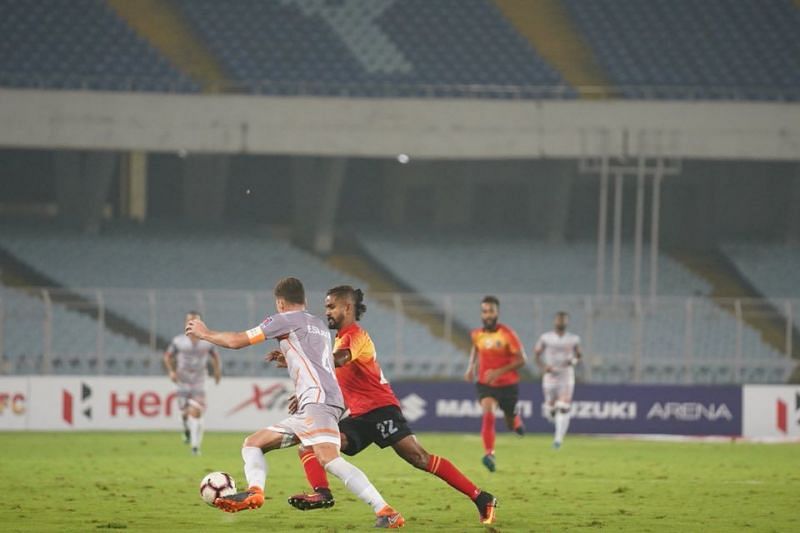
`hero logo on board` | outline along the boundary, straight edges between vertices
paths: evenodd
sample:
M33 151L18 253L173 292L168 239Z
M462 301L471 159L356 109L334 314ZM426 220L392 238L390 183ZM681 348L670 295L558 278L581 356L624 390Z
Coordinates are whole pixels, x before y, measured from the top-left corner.
M77 402L73 394L66 389L62 390L62 419L69 425L73 425L75 409L79 409L82 415L88 420L92 420L92 407L89 402L92 395L92 390L90 386L83 382L81 382L80 400ZM81 403L79 407L76 403Z
M790 409L788 404L784 400L780 398L776 400L776 425L779 431L785 434L789 433L790 424L800 426L800 393L795 393L795 405L790 419Z

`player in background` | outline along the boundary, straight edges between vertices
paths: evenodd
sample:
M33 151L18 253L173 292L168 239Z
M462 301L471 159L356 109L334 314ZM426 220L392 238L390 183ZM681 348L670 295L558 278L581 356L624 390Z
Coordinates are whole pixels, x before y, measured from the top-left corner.
M199 455L203 434L203 414L206 407L205 384L209 359L213 367L215 383L219 383L221 376L220 356L213 344L199 339L192 335L181 334L172 339L164 354L164 363L169 377L178 387L177 397L182 416L184 431L184 443L190 443L193 455ZM202 317L197 311L189 311L185 316L184 327L193 319Z
M435 475L466 496L478 507L481 523L490 524L494 522L497 501L490 493L481 490L465 476L446 458L428 453L420 444L403 415L400 404L376 359L376 349L368 333L358 322L366 311L362 290L345 285L329 289L325 299L326 316L329 328L337 330L333 354L337 377L347 406L350 410L350 416L340 421L339 426L342 442L342 452L349 456L356 455L373 443L382 448L391 446L398 455L414 467ZM289 499L290 505L302 510L332 507L334 502L325 472L311 451L302 446L298 451L310 485L314 489L313 493L296 495ZM290 402L290 413L295 406L294 402Z
M483 439L485 454L482 460L485 467L491 472L496 471L495 444L495 411L498 405L503 412L508 429L516 432L520 436L524 435L524 425L517 409L519 376L518 371L527 362L523 346L515 332L508 326L498 323L499 313L499 300L494 296L485 296L481 302L481 316L483 327L472 330L472 345L468 367L464 378L471 383L475 377L475 364L478 363L477 390L483 414L481 433Z
M215 500L214 505L225 511L232 512L258 508L263 505L267 466L264 454L270 451L295 445L299 443L312 450L319 463L329 472L340 479L354 495L372 507L376 515L375 527L398 528L404 525L404 518L388 504L363 473L340 456L340 440L338 423L345 411L344 400L334 372L330 334L324 321L306 311L305 292L300 280L289 277L279 281L273 290L278 313L266 317L262 323L250 330L239 332L220 332L211 330L199 319L190 320L185 331L219 346L238 349L273 338L278 340L280 349L267 354L267 359L286 367L295 384L295 394L298 405L297 412L277 424L256 431L245 439L241 450L248 490Z
M535 345L535 356L536 364L542 376L542 385L546 406L546 414L555 425L553 448L559 449L567 432L570 420L570 412L575 380L574 368L581 359L580 340L578 336L567 331L569 320L569 314L560 310L554 317L554 330L542 334Z

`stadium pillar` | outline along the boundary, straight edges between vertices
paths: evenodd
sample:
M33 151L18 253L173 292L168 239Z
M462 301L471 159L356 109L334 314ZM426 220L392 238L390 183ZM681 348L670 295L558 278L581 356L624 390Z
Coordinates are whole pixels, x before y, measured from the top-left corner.
M382 164L382 173L384 181L384 193L381 200L382 205L380 210L382 214L382 222L389 227L398 228L402 226L404 221L406 186L402 176L402 166L396 162L392 161L384 161Z
M438 207L434 214L434 227L441 228L464 227L468 224L471 213L471 204L474 188L472 180L465 179L471 172L470 165L445 164L436 166L437 170L441 169L442 175L435 180L436 196L436 203Z
M574 165L570 162L558 160L546 161L549 178L555 178L551 192L548 196L545 222L547 229L547 240L552 243L562 243L566 238L566 232L574 178Z
M598 297L604 295L605 289L605 261L607 230L608 208L609 155L603 154L601 159L600 180L598 198L599 205L598 210L598 226L596 280L596 293Z
M612 264L612 300L616 305L620 291L621 254L623 213L622 209L623 205L624 175L621 171L617 171L615 175L614 190L614 204Z
M637 301L637 306L641 290L641 281L643 241L645 190L645 153L640 153L638 157L637 173L636 178L636 203L635 218L634 241L634 264L633 287L633 294Z
M656 168L653 180L651 208L651 236L650 273L650 301L651 305L655 305L658 289L658 277L659 267L658 263L659 253L660 223L661 193L662 180L664 175L663 160L658 158L656 164Z
M329 254L333 249L335 234L335 225L340 199L340 194L347 171L347 158L298 157L293 160L292 169L293 208L292 235L294 244L319 254Z
M791 197L789 205L794 206L789 209L786 239L791 244L795 244L800 243L800 209L796 208L800 205L800 164L796 164L794 175L792 179L791 192Z
M59 217L63 225L79 228L86 231L97 231L104 213L113 176L117 166L118 154L111 152L94 152L60 151L55 154L56 193L59 210Z
M229 165L228 157L223 155L209 154L200 154L196 155L189 155L184 159L183 170L183 213L190 220L213 222L222 220L225 212L226 204L226 193Z
M123 216L141 222L145 220L147 212L147 152L134 151L122 156L121 163L120 206Z

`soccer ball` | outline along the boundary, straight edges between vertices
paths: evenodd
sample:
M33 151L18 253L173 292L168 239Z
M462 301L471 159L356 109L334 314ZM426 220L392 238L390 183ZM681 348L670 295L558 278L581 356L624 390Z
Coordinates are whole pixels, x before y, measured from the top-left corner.
M201 482L200 487L200 493L201 497L208 505L212 505L217 498L228 496L236 493L236 489L234 480L229 474L222 472L212 472L205 476Z

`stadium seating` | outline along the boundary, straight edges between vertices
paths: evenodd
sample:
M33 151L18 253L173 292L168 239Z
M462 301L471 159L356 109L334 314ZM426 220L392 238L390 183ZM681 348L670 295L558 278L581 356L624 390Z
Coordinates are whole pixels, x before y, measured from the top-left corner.
M764 296L775 299L778 303L785 298L800 298L800 246L794 246L765 243L738 243L723 246L724 252L734 263L738 269L753 285ZM800 313L800 309L796 309L795 313Z
M273 2L242 0L223 2L212 0L177 0L185 15L237 82L256 92L277 94L298 93L359 96L464 96L474 89L477 96L515 97L546 96L550 90L572 96L576 94L513 28L489 0L345 0L334 2L285 0ZM510 92L504 86L530 86L534 94ZM558 86L554 89L537 89L533 86Z
M0 0L0 73L0 85L10 87L70 89L170 91L194 92L200 90L197 85L171 65L119 18L102 0L38 0L34 2L22 2L14 0Z
M0 374L26 374L52 371L59 374L91 374L102 372L107 374L126 373L147 374L161 371L161 361L153 359L153 354L145 347L127 337L108 331L89 315L56 303L49 306L50 320L45 320L48 309L43 301L41 292L30 293L0 285L0 303L2 307L2 352L0 362Z
M190 232L178 230L110 230L100 236L23 227L5 227L0 234L0 245L31 267L78 294L94 300L96 287L101 289L106 308L132 322L144 331L153 330L165 342L182 331L184 313L192 308L202 311L210 324L225 330L254 325L275 308L270 289L277 278L290 274L303 280L309 292L308 298L312 311L321 314L324 291L333 286L348 283L359 285L359 281L330 268L317 258L281 240L224 231L204 235L203 242ZM447 375L463 372L464 354L455 352L451 344L435 336L422 324L404 317L391 304L373 300L367 295L368 311L363 322L370 331L388 375L395 377ZM274 375L276 370L262 361L264 348L254 347L235 353L227 353L223 359L226 373L232 375ZM60 258L57 264L52 261L53 256ZM423 366L414 361L426 361Z
M663 253L659 260L659 298L657 306L650 306L645 299L638 307L631 297L621 297L616 304L609 299L568 296L594 293L596 245L590 244L553 245L523 240L494 240L471 237L427 236L396 237L390 233L361 233L361 241L372 256L403 282L444 308L453 309L457 323L465 328L479 326L478 303L483 294L494 293L501 299L501 315L520 335L530 350L540 332L549 329L553 314L560 309L571 314L572 328L582 335L589 358L584 372L594 381L626 381L635 377L636 365L631 354L641 353L638 376L645 381L671 381L678 371L691 371L693 381L722 382L738 379L730 369L735 366L743 372L761 370L764 378L786 377L794 365L762 339L759 332L746 324L742 326L742 352L739 361L736 354L737 322L734 316L708 299L709 286ZM632 284L632 248L623 247L621 286L628 295ZM687 346L687 306L691 306L691 345ZM440 253L446 242L447 254ZM441 296L443 292L458 296Z
M800 9L789 0L764 1L760 0L703 0L660 0L643 2L638 0L564 0L568 10L610 78L627 97L694 99L700 98L773 99L800 100Z
M578 94L511 24L491 0L255 0L174 0L174 5L227 71L234 89L263 94L422 97L575 98ZM791 0L694 1L690 0L563 0L566 10L621 96L636 98L706 99L715 98L799 100L800 92L800 11ZM0 86L75 89L199 92L200 87L133 31L103 0L42 0L35 2L0 0Z
M518 331L529 352L538 334L550 327L552 315L561 308L571 313L573 329L582 335L588 357L580 377L596 382L672 382L683 379L708 383L753 380L783 382L793 366L746 323L740 328L732 314L705 297L710 287L664 254L660 259L660 297L655 307L623 296L617 302L580 295L594 292L594 246L589 244L553 245L527 241L494 241L455 237L399 238L386 233L361 234L361 240L371 255L428 301L426 312L441 316L452 312L454 336L479 324L477 303L484 293L498 293L502 302L502 318ZM315 257L279 239L227 230L204 233L202 244L191 232L179 229L110 229L99 235L7 226L0 233L0 246L25 263L93 303L100 287L105 310L166 341L181 331L185 311L198 308L216 328L235 329L254 324L274 307L269 287L279 277L291 272L305 281L312 310L320 314L324 290L333 285L362 282L333 269ZM401 309L408 301L367 294L369 310L363 321L374 337L382 364L390 377L460 377L467 354ZM104 340L110 372L135 373L161 372L160 366L145 363L160 355L106 330ZM63 309L73 321L80 320L64 342L54 346L54 355L90 354L76 358L90 360L97 351L97 323L90 316ZM254 347L241 353L224 353L223 363L227 375L277 375L277 371L262 361L263 348ZM23 348L3 348L6 354L41 351L40 338L14 341ZM631 249L624 248L622 287L631 286ZM42 303L29 297L27 305L38 313L32 322L42 324ZM445 238L449 254L440 253ZM737 334L743 347L737 356Z

